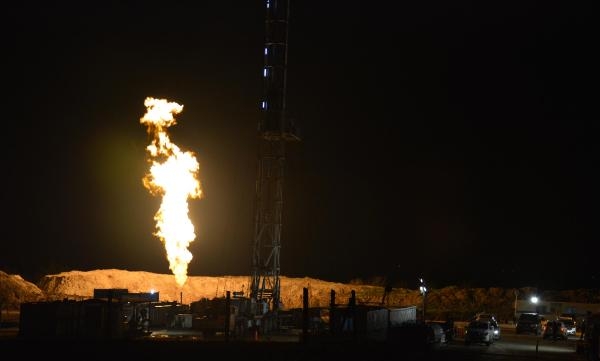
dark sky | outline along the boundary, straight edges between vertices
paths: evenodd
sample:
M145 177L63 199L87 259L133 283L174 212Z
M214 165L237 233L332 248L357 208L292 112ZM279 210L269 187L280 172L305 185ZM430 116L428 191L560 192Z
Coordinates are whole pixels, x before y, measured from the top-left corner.
M287 146L281 264L283 275L345 282L390 273L409 287L422 274L433 288L449 285L560 288L598 287L600 279L597 224L600 153L598 142L596 23L590 2L567 2L555 7L536 2L439 1L292 1L288 48L288 111L300 129L303 141ZM147 170L145 147L148 141L146 130L139 122L147 95L181 103L185 106L170 134L174 143L197 154L205 199L190 201L190 211L198 236L191 248L190 275L249 275L253 226L253 206L262 79L265 4L261 0L180 2L106 1L53 4L29 2L4 8L2 16L3 127L2 152L2 243L0 269L37 281L42 274L78 269L115 268L170 273L162 243L152 235L159 198L151 196L140 181Z

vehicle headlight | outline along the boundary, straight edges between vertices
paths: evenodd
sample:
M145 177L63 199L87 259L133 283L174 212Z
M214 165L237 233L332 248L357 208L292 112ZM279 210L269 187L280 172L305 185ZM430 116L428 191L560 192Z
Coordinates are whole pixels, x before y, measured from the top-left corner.
M498 334L498 330L494 330L494 334Z

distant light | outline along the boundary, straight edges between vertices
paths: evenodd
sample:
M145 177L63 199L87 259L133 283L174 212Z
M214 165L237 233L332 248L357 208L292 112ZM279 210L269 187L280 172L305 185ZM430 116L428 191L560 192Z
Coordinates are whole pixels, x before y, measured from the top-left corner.
M270 0L267 0L266 3L266 7L267 9L270 8Z
M261 103L261 107L262 109L266 109L267 104L266 101L262 101Z
M263 71L263 76L266 77L267 77L268 73L268 69L266 68L264 68Z
M264 55L268 55L268 48L265 47L264 50Z
M155 289L151 289L150 292L150 294L154 294L156 292Z
M536 296L532 296L530 300L531 302L535 304L536 303L538 303L538 297Z
M423 278L419 278L420 285L419 289L422 294L424 294L428 291L427 290L424 279Z

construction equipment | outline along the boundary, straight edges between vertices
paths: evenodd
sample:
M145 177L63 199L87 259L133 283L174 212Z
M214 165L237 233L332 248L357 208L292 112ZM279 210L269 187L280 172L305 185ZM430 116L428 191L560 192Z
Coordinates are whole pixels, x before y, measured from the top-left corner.
M294 124L286 115L286 82L289 0L265 0L266 15L265 20L264 64L262 72L264 82L262 99L260 105L262 116L258 126L259 135L257 173L255 200L255 227L253 237L249 297L244 296L242 292L234 292L231 306L225 306L226 299L200 300L192 304L193 324L192 329L201 331L207 335L212 335L224 331L226 335L244 335L245 331L253 332L257 335L278 328L279 323L277 317L280 306L280 262L279 258L281 243L285 146L287 142L300 140Z
M255 201L255 227L253 240L252 269L250 285L250 297L254 305L255 316L260 317L269 312L275 314L280 307L280 259L283 199L283 190L285 151L286 142L300 140L293 124L286 115L286 82L289 0L265 0L266 15L265 24L264 64L262 72L264 81L264 93L260 106L263 116L259 124L259 141L257 175Z
M224 334L226 338L230 336L239 337L244 336L247 330L247 323L250 305L248 298L238 297L233 297L215 298L211 300L205 298L191 303L190 307L192 315L192 324L191 328L196 331L201 331L204 337L212 337L220 333Z

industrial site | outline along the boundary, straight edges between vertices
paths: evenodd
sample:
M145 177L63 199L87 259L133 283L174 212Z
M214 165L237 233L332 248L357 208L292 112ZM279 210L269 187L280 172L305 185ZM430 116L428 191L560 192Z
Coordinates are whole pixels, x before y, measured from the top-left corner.
M44 296L34 293L32 302L19 299L18 338L23 339L94 339L117 340L186 338L254 340L282 337L291 342L307 341L310 332L312 338L322 337L385 340L391 327L417 322L416 294L402 294L404 306L392 305L391 288L338 284L312 279L292 279L281 276L282 222L286 143L301 141L300 135L286 110L286 88L288 25L290 13L289 0L264 2L263 96L259 103L262 117L258 125L258 144L254 226L248 276L198 277L188 275L188 265L194 257L188 247L196 238L196 228L189 216L189 202L203 197L204 193L199 179L200 165L195 154L171 140L169 130L178 123L176 118L185 108L175 100L147 96L143 103L147 110L139 119L139 123L145 126L150 144L146 147L148 170L141 182L151 195L162 199L154 218L156 223L153 235L162 242L172 275L117 270L75 271L46 276L38 283ZM19 283L22 279L5 274L5 280Z
M307 68L295 74L298 83L288 84L291 0L263 0L260 5L261 45L246 27L258 18L239 13L235 32L213 20L201 25L189 13L182 24L162 22L162 10L145 19L134 5L123 11L121 27L142 43L136 51L111 28L93 29L106 20L98 14L80 40L77 25L50 38L39 54L52 53L54 41L79 52L50 61L65 73L78 69L69 80L61 80L61 71L48 71L49 87L30 108L60 108L54 135L32 122L27 129L36 135L29 155L31 162L11 160L7 195L19 186L8 206L18 236L8 240L11 255L0 263L0 308L0 354L16 360L35 358L101 360L139 359L268 360L537 360L600 361L600 292L596 285L598 268L584 246L559 262L581 217L570 213L573 203L558 204L558 183L574 193L570 180L557 181L561 162L547 159L551 184L524 154L536 159L551 151L530 145L530 137L545 138L536 125L527 130L502 129L513 109L499 110L516 87L491 65L465 81L476 57L518 62L522 54L502 56L496 48L482 56L478 47L459 61L453 57L469 43L493 43L487 39L463 40L447 35L445 25L434 26L438 13L405 26L394 16L380 22L377 6L352 1L345 13L335 6L323 11L321 31L308 26L294 39L309 46L295 60ZM513 87L484 97L502 99L493 105L433 84L441 79L481 97L482 73L489 73ZM102 88L101 69L140 87L134 92L108 80L104 92L122 100L126 112L98 112L118 107L91 90ZM290 114L288 85L304 87L296 106L312 116L312 135L301 132L303 119ZM259 57L256 80L237 68L232 43ZM227 64L216 70L217 56L202 66L191 60L179 60L183 48L199 58L222 52ZM439 12L466 37L480 33L453 19L455 8ZM349 60L348 70L338 61L322 67L317 61L346 46L339 56ZM80 99L45 100L50 93L71 86ZM194 29L204 40L178 40L181 29ZM187 63L190 69L202 68L203 78L193 79L174 59ZM481 26L507 43L495 20ZM290 188L285 188L290 160L299 160ZM254 134L248 136L245 117L259 119ZM289 155L308 141L313 148L297 158ZM51 130L55 125L40 113L32 112L42 125ZM255 177L248 183L247 159L253 160ZM62 21L48 20L36 33L52 28ZM18 270L44 275L37 279L24 279ZM545 106L559 102L536 95L537 102ZM408 7L401 15L407 23L416 8ZM300 8L299 16L309 21L312 9ZM569 270L580 259L586 262L577 273ZM342 14L349 18L338 24L329 20ZM180 93L175 91L182 78L189 82ZM161 36L144 30L170 28ZM309 70L319 76L301 84ZM328 92L344 94L334 104ZM515 77L544 71L527 69ZM93 47L107 52L97 59ZM254 111L242 102L253 98ZM79 113L67 104L82 103ZM15 143L12 152L28 147ZM549 217L560 213L562 224ZM538 111L522 111L524 119ZM396 27L403 30L396 45ZM543 88L529 79L531 89ZM560 250L548 235L560 240ZM236 110L220 116L225 107ZM129 66L118 67L129 56ZM580 236L578 242L595 238ZM325 275L338 275L332 282Z

